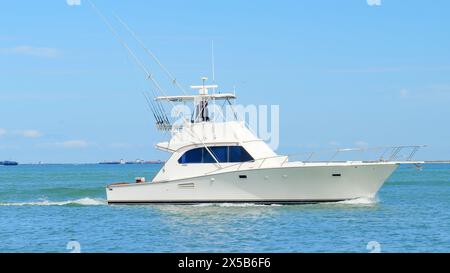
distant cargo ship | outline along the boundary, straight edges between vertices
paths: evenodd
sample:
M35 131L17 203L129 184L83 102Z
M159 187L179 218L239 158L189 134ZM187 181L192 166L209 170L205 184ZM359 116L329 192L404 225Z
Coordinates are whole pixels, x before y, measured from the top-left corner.
M18 162L12 161L0 161L0 165L7 166L15 166L19 165Z
M160 160L154 161L149 161L139 160L139 159L135 161L130 161L125 163L128 164L164 164L165 162Z
M125 164L126 162L122 159L119 161L107 161L101 162L98 164L105 165L116 165Z
M142 160L138 159L134 161L129 161L125 163L127 164L142 164L145 162Z
M129 165L136 164L164 164L165 162L160 160L152 161L146 161L138 159L134 161L124 161L123 159L119 161L107 161L101 162L98 164L105 165L116 165L125 164Z
M155 161L147 161L143 163L145 164L163 164L166 162L159 160Z

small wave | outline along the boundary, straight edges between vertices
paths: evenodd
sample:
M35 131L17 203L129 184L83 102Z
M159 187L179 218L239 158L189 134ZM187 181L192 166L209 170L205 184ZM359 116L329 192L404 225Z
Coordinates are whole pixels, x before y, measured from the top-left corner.
M379 201L378 197L373 197L371 198L367 197L364 197L360 198L354 199L338 202L337 203L337 204L341 204L356 205L373 205L379 203Z
M54 202L46 200L34 202L24 202L0 203L0 206L72 206L93 206L106 205L106 202L103 200L87 198L83 198L81 199L64 201Z

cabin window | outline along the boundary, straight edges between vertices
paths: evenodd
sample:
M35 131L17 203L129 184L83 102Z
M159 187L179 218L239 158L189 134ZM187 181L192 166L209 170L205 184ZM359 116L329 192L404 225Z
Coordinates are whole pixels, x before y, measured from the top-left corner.
M203 157L203 148L196 148L198 149L194 149L187 152L179 159L179 163L181 164L194 163L202 163Z
M214 163L216 162L212 156L210 152L208 152L208 150L204 148L203 149L203 161L200 163ZM216 156L212 148L210 147L209 146L209 150ZM219 162L221 161L218 158Z
M220 163L235 163L253 161L253 157L241 146L212 146L208 148ZM205 164L216 163L213 157L206 148L196 148L185 153L178 161L181 164Z
M210 149L216 158L220 163L224 163L229 162L228 159L228 148L230 147L222 146L217 146L215 147L210 147ZM213 159L213 163L215 162ZM209 153L208 154L209 156Z
M254 160L250 155L243 147L239 146L231 146L233 147L229 147L229 161L227 161L233 163L244 162L252 161Z

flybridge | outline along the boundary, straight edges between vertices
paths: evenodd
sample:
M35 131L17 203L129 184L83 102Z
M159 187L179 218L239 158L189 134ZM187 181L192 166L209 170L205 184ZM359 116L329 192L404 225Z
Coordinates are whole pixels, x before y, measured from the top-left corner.
M191 89L199 90L197 95L192 95L170 96L160 96L155 98L156 101L182 102L185 101L194 101L198 99L205 100L225 100L236 99L235 94L227 93L221 94L223 93L217 93L209 94L210 89L216 90L220 86L216 85L206 85L204 84L207 79L206 77L202 77L203 85L195 86L191 86Z
M180 103L193 102L194 109L191 114L190 123L211 122L209 108L211 100L214 104L217 101L225 101L232 105L231 100L236 99L236 95L229 93L215 93L215 91L218 87L218 85L205 85L206 77L202 77L203 85L195 86L191 86L192 89L198 90L198 94L194 95L161 96L156 97L154 98L155 102L159 103L164 102L176 103ZM171 124L164 125L164 127L157 125L158 129L164 130L168 130L173 129ZM210 94L209 90L214 90L214 93ZM186 120L189 121L189 118Z
M193 101L197 99L214 100L225 100L236 99L236 95L229 93L226 93L222 94L214 94L198 95L194 95L174 96L164 96L156 97L155 100L160 101L180 102L187 101Z

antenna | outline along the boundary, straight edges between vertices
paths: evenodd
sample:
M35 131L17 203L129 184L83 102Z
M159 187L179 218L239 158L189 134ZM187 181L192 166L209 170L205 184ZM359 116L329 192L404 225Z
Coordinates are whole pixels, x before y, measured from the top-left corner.
M213 84L215 84L215 65L214 48L214 40L212 40L211 47L211 52L212 56L211 54L212 68L212 76Z

